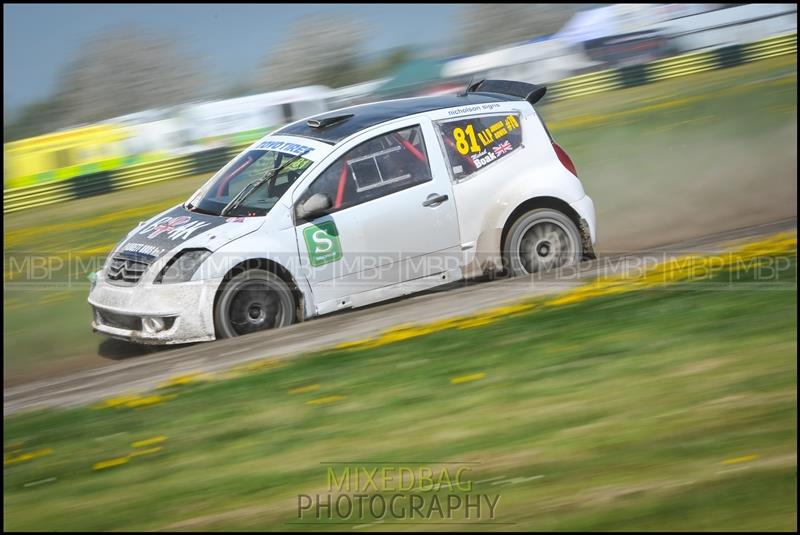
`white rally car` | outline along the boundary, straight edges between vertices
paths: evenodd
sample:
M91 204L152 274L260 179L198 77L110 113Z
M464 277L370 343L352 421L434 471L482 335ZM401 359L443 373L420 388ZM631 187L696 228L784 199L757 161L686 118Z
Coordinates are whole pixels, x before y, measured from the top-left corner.
M585 192L569 157L553 140L533 106L545 93L544 86L488 79L472 85L463 94L414 98L366 104L329 112L287 125L250 146L206 182L188 201L141 223L111 252L103 268L95 274L88 300L94 311L93 330L139 343L164 344L212 340L278 327L347 308L358 307L488 273L526 274L592 257L596 234L594 204Z

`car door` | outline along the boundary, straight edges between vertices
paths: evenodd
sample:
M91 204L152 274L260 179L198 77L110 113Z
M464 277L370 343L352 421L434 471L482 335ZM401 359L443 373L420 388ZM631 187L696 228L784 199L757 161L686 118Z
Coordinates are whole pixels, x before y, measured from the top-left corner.
M448 280L458 268L459 232L451 182L430 120L401 121L370 129L327 157L331 163L304 188L299 188L293 203L295 209L312 195L321 193L327 196L332 206L325 215L308 221L296 218L296 232L301 268L309 280L319 313L377 301L389 295L375 290L424 279Z

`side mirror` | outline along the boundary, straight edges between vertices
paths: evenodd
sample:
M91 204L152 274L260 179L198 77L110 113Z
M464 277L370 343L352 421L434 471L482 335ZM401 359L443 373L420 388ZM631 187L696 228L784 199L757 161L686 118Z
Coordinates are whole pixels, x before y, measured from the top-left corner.
M310 220L325 214L332 206L332 201L328 195L321 193L315 193L298 206L297 211L298 218L306 220Z

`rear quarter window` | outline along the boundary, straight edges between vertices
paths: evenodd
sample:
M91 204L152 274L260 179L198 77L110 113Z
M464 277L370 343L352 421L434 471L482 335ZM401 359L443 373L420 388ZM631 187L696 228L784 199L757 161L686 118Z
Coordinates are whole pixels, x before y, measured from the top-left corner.
M522 132L520 115L516 113L496 114L437 122L441 142L454 180L460 180L507 156L522 146Z

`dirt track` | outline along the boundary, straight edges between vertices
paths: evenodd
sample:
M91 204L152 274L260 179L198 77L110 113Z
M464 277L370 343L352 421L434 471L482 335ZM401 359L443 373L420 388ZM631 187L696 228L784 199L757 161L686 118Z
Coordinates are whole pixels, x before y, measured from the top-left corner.
M101 366L46 379L8 386L4 390L4 416L27 409L81 405L117 395L148 390L174 375L200 371L217 371L250 361L267 357L287 358L334 345L375 335L388 328L402 323L430 321L464 314L516 301L528 297L561 291L597 274L624 266L623 258L634 261L650 254L671 255L692 251L714 252L727 242L796 228L796 216L769 223L751 226L651 248L627 255L605 256L582 267L579 277L557 280L552 276L510 279L479 283L463 284L442 290L313 320L278 331L258 333L238 338L159 351L143 355L121 349L110 341L100 350L114 355L115 360L99 361Z
M757 136L748 141L725 139L698 139L688 128L686 132L676 130L673 142L666 146L659 138L643 137L634 151L626 151L622 142L619 155L592 155L593 167L581 177L587 191L595 200L599 230L598 251L607 254L635 251L665 243L676 243L696 237L776 220L797 215L797 126L795 122L785 128ZM620 168L626 169L626 174L620 175Z

